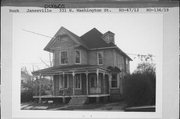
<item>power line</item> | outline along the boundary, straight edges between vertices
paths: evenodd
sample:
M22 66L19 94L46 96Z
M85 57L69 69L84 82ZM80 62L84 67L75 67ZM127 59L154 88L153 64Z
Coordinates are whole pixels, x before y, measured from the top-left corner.
M54 38L50 36L49 36L39 33L28 30L22 29L24 31L32 33L38 35L50 38ZM127 53L125 54L137 56L142 55L140 56L144 55L142 56L147 56L148 54L147 55L141 54L129 53ZM150 54L148 55L152 55L150 56L155 57L154 55Z
M38 35L50 38L54 38L53 37L42 34L31 31L23 29L21 30L32 33Z

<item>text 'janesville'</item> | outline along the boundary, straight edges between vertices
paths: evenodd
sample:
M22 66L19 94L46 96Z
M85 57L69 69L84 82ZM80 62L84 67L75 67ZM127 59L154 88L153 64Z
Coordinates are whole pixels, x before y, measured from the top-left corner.
M111 12L111 10L109 9L93 8L82 8L72 9L68 8L70 9L66 8L60 8L55 10L58 10L58 12L87 12L91 13L100 12ZM27 9L26 13L27 11L28 13L31 12L37 12L35 13L39 12L42 13L47 12L45 13L49 12L53 12L52 9L44 8L46 9Z

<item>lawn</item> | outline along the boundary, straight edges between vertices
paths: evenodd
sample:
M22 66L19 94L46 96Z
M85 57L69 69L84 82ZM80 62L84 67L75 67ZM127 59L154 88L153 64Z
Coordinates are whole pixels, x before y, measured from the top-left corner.
M124 111L124 107L126 106L125 103L121 102L105 103L101 103L97 104L97 103L92 104L76 105L60 104L42 104L30 102L31 103L22 103L21 105L21 109L24 110L97 110L95 111L102 110L107 110L120 111Z

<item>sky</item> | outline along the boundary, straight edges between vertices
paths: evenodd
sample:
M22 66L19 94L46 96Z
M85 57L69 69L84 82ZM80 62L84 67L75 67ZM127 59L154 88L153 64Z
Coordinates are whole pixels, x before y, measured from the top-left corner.
M104 33L108 31L115 33L115 44L122 50L126 53L134 60L130 62L130 72L134 72L139 61L133 54L152 54L156 60L159 55L162 48L163 24L163 20L162 15L158 14L136 13L131 14L127 13L83 13L72 13L74 14L66 13L40 13L42 14L34 13L25 14L21 13L19 14L13 14L13 53L17 58L21 66L26 66L31 73L31 71L47 67L44 62L49 63L49 53L43 50L47 44L59 29L62 26L66 28L74 33L79 36L83 35L85 33L93 28L97 28L100 32ZM47 37L29 32L25 31L26 30L31 31L36 33L43 34L51 37Z

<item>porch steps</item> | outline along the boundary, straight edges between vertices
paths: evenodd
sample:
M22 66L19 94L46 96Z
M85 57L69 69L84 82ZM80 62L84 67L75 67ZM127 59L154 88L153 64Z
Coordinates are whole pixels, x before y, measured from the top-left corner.
M87 96L82 96L78 97L79 96L75 97L72 97L68 104L71 105L82 105L86 103L88 98Z

